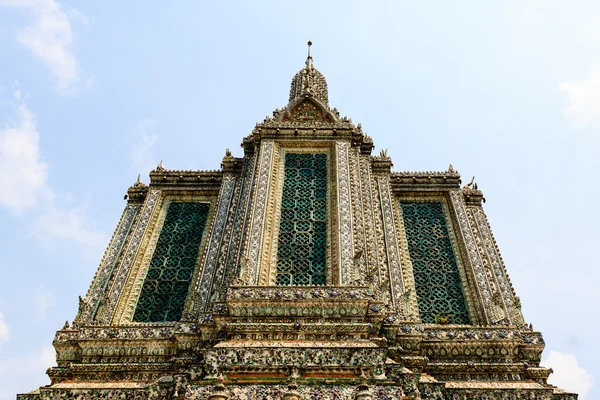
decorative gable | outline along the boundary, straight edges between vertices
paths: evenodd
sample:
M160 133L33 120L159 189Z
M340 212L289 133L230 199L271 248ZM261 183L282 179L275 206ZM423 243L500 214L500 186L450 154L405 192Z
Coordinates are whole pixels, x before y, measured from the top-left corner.
M293 108L288 115L284 116L283 120L298 123L319 123L332 124L333 122L332 118L322 109L309 99L306 99Z

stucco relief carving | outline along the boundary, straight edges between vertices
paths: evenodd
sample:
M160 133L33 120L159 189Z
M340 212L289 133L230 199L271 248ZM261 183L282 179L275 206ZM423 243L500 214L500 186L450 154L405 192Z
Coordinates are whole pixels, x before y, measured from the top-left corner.
M463 237L469 263L472 269L476 282L476 286L485 315L487 322L492 323L502 320L505 314L496 308L489 307L492 303L492 292L487 274L485 270L473 232L469 222L469 218L466 209L462 195L459 190L450 191L450 197L454 208L461 233Z
M363 201L361 205L364 211L365 225L365 247L366 271L370 271L374 268L378 270L380 265L378 249L378 243L375 226L375 217L376 211L373 198L373 190L370 164L370 156L366 155L360 155L359 161L361 173L361 181L362 197Z
M194 309L201 313L206 309L214 278L214 273L216 266L219 250L222 244L225 225L229 218L229 213L236 182L236 177L228 175L223 177L222 189L217 202L217 207L212 228L210 232L210 236L202 269L202 276L194 290L195 302Z
M489 264L489 268L493 271L499 289L502 295L502 299L509 317L509 322L517 326L521 326L525 323L520 308L516 303L514 290L508 280L508 276L503 262L483 209L479 207L468 207L467 209L471 216L471 220L480 236L480 244Z
M390 278L391 299L397 311L405 315L409 312L404 301L399 300L404 297L405 291L405 286L400 263L398 240L398 235L396 229L396 218L390 190L389 176L378 176L377 180L380 197L384 232L384 238L386 245L386 254L388 262L388 269L386 273Z
M364 211L365 205L363 197L360 161L360 154L358 148L353 148L350 153L350 168L352 201L354 236L354 254L352 275L347 279L351 282L359 282L367 271L367 265L366 261L368 258L366 253L367 243L365 237L366 226L365 225Z
M243 174L237 185L236 190L239 194L233 194L236 199L235 213L229 233L231 240L226 245L227 250L226 257L223 261L223 267L216 274L217 278L222 275L222 278L217 286L213 290L211 301L216 302L220 302L224 301L228 286L237 276L239 272L239 265L242 246L250 206L250 200L256 164L256 157L250 157L245 160Z
M339 281L343 284L348 284L353 281L355 276L354 269L354 250L353 235L352 204L350 186L349 144L344 142L337 142L335 146L337 167L336 166L337 182L337 204L339 227L338 225L339 255L338 263L341 276Z
M260 260L262 245L264 224L266 215L267 199L270 183L273 158L274 144L271 142L265 142L261 144L260 153L260 159L256 186L254 189L255 192L252 211L251 223L249 227L248 241L245 247L245 253L250 262L249 265L252 269L251 271L243 271L240 275L246 275L252 284L258 282Z

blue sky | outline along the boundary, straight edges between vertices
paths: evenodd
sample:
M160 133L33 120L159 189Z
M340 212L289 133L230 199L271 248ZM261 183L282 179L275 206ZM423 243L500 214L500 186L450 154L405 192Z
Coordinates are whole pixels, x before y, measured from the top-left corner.
M598 306L600 219L597 209L600 195L598 150L600 146L600 1L402 2L179 2L73 2L50 0L0 0L0 289L0 400L48 383L44 370L54 362L51 342L55 331L76 315L77 296L85 294L124 206L123 195L139 174L148 183L148 172L162 160L167 169L217 169L226 147L241 157L240 140L271 111L286 105L292 76L304 65L307 39L312 39L315 66L327 77L331 104L358 123L375 140L376 152L387 147L397 170L445 170L451 162L467 182L473 174L488 200L484 206L528 322L543 333L547 343L543 359L556 370L550 381L581 393L582 400L600 397L600 345L596 338L600 325Z

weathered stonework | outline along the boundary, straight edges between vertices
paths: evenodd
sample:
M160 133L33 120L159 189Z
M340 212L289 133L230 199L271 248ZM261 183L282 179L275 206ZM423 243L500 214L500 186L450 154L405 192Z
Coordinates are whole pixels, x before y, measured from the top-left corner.
M197 304L196 309L200 312L206 311L211 289L213 285L215 268L218 260L218 254L224 239L223 235L226 224L228 220L235 186L236 182L236 178L232 176L225 176L223 179L223 184L217 205L215 220L208 243L209 243L204 261L204 265L202 269L202 277L199 281L195 289L195 296Z
M457 190L449 192L452 204L456 212L457 219L459 226L459 231L463 237L465 247L467 251L467 258L470 262L471 266L477 285L476 289L479 294L481 307L485 313L483 323L493 324L503 319L504 315L497 307L487 307L487 305L491 305L493 293L489 280L489 276L484 267L478 248L477 244L470 225L468 216L461 193Z
M258 282L259 276L264 224L266 215L267 199L270 182L274 147L273 143L262 143L260 150L260 160L255 191L251 221L249 228L249 239L246 248L247 255L246 256L247 264L242 267L241 276L249 283Z
M483 194L470 184L462 188L459 174L452 167L442 172L391 172L392 162L386 151L372 157L373 140L348 118L329 107L327 82L308 57L306 65L293 79L288 105L257 125L243 141L244 157L236 158L227 151L219 171L178 171L165 169L161 164L151 172L149 186L137 181L128 191L128 203L74 322L60 329L53 340L57 365L47 370L51 384L17 397L22 400L91 399L334 400L449 399L511 400L515 399L574 400L578 397L546 383L550 370L539 366L545 341L526 324L482 206ZM145 308L144 293L164 299L182 288L189 291L164 300L178 311L147 322L133 322L138 304ZM276 278L288 274L280 266L311 277L310 286L284 284ZM182 210L203 207L201 223L182 214L171 218L170 203ZM449 308L461 306L461 319L451 320ZM286 175L296 183L285 188L287 207L282 205ZM168 239L169 253L153 257L165 247ZM204 233L190 237L190 226ZM295 166L285 169L288 154Z
M338 250L339 258L338 266L340 273L339 282L346 284L350 283L354 277L354 270L353 259L354 255L353 236L352 205L352 201L350 195L350 172L349 149L348 143L342 142L337 142L335 147L336 151L337 193L338 227L339 237L338 241L339 251Z

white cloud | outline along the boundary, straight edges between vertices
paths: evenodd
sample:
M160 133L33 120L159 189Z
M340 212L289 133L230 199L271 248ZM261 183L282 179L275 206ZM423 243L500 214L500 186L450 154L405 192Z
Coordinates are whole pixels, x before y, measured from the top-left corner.
M53 366L56 365L56 353L54 348L50 345L47 345L42 347L39 359L40 364L44 367L43 369L44 371L48 368Z
M73 39L71 24L67 15L63 10L60 4L53 0L0 0L1 5L16 7L25 7L33 14L35 19L32 24L18 33L17 39L20 43L31 50L37 58L41 59L57 80L57 89L63 93L73 93L81 82L82 72L72 49ZM78 11L74 9L68 12L84 24L90 21Z
M45 194L47 171L47 165L40 160L39 137L36 127L35 119L32 113L22 102L18 107L19 121L14 127L7 127L0 132L0 185L3 189L0 198L0 205L8 208L17 213L25 209L36 205L40 196ZM20 90L16 87L13 96L20 101L21 97Z
M71 19L74 19L78 21L85 26L89 26L93 24L94 23L94 19L87 16L83 14L78 10L74 8L70 8L67 13Z
M600 122L600 65L595 65L590 68L588 77L584 80L572 81L567 81L559 84L558 89L568 97L569 104L561 111L575 128L584 128L589 124L595 122Z
M3 190L0 199L0 207L5 207L17 214L43 203L43 207L39 207L39 212L33 230L34 235L43 240L54 239L69 239L80 245L85 254L97 257L99 248L103 247L108 240L105 234L97 232L90 228L84 209L61 207L56 200L53 189L47 185L47 173L48 165L41 160L39 142L39 136L33 114L22 100L21 93L16 83L14 91L14 97L18 103L18 112L19 122L13 127L7 127L0 132L0 186Z
M44 345L39 350L30 353L22 357L0 360L0 400L11 400L15 399L17 393L25 393L50 382L45 373L48 367L56 365L54 348L50 345Z
M564 390L580 394L579 400L587 400L590 391L594 385L594 379L592 375L583 368L579 366L574 354L566 354L554 351L550 351L547 357L543 360L541 364L546 367L553 369L553 374L549 377L548 382Z
M56 300L54 294L49 290L38 287L36 291L35 299L36 309L34 319L35 322L40 322L44 321L47 315L48 310L56 306Z
M44 371L48 368L56 364L55 361L55 349L50 345L44 345L36 352L32 352L22 357L18 358L6 359L0 362L0 376L4 377L12 375L17 376L29 372L33 370L38 371Z
M158 139L158 135L154 132L155 128L155 123L153 119L144 119L139 122L134 129L135 139L131 152L131 158L133 166L139 173L146 175L158 164L152 153L153 147Z
M0 312L0 348L10 337L10 330L4 319L4 314Z
M593 17L587 23L583 25L582 30L583 36L587 42L591 45L595 45L600 44L600 17Z
M51 205L37 219L34 226L33 232L35 236L44 241L60 239L68 239L80 245L85 255L91 258L96 258L108 241L108 239L104 233L94 231L89 227L89 223L85 215L84 210L76 208L66 209L59 209Z

